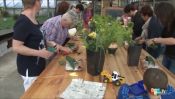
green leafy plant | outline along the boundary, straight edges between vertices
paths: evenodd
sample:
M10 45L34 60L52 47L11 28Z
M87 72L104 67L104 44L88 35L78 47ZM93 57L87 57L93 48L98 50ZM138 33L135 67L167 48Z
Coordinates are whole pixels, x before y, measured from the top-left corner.
M19 15L18 14L14 14L13 16L13 20L17 21L16 20L18 19Z
M5 18L8 17L9 17L9 15L8 11L4 10L6 9L2 7L0 7L0 13L1 17Z
M131 37L132 28L130 27L123 27L120 23L120 22L109 16L105 16L95 15L92 20L91 20L89 24L90 30L83 30L81 31L82 35L82 38L87 49L93 51L99 51L97 50L102 49L106 50L109 46L110 44L115 42L116 43L119 45L122 45L124 41L129 41L130 43Z
M15 19L14 21L12 17L7 17L5 21L1 18L0 21L0 30L9 29L13 28L13 26L15 22Z
M73 69L75 69L76 65L78 64L77 61L73 58L69 56L66 56L66 61L68 61L68 62Z

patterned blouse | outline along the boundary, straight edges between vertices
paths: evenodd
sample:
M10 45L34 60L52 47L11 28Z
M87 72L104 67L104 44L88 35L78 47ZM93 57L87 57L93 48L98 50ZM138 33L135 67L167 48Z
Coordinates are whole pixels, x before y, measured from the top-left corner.
M61 17L62 17L60 14L59 16L53 17L45 21L41 28L41 29L43 32L46 40L48 41L52 41L57 42L55 43L62 45L65 41L67 37L68 39L68 28L66 28L62 27L61 22Z

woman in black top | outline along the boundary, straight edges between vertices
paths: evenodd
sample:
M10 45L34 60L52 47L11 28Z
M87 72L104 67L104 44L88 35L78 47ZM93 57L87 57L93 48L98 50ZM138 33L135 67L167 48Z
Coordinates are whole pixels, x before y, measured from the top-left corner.
M41 0L22 0L24 6L24 10L19 17L14 26L13 45L12 43L13 49L13 51L17 53L17 68L19 73L22 77L24 81L24 87L26 91L28 88L40 73L44 70L45 66L45 59L49 58L49 57L53 54L43 48L45 48L45 46L42 33L40 30L38 22L37 22L35 17L39 10L41 6Z
M124 9L124 13L133 18L130 20L134 23L133 30L132 39L134 40L141 35L142 31L142 27L144 23L144 20L142 18L140 13L137 9L136 5L132 3L133 4L130 4L126 5Z
M172 4L166 3L161 3L157 5L155 9L155 13L157 17L160 21L161 23L164 28L164 29L162 33L162 37L160 38L156 38L152 39L147 42L148 44L149 45L153 43L158 43L166 45L166 47L163 59L163 65L168 69L175 74L175 9Z

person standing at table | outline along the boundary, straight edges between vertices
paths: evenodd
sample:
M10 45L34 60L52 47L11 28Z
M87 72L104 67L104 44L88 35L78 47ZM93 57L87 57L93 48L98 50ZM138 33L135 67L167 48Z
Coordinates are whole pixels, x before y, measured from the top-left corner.
M53 17L45 21L41 28L41 29L44 33L46 41L50 43L49 44L56 48L58 53L60 52L58 51L62 51L66 53L70 53L73 51L70 48L62 46L67 38L69 38L68 31L69 27L73 24L73 17L72 19L73 15L72 17L69 13L65 13L64 15L60 15L55 17Z
M44 48L45 46L42 33L40 30L39 25L36 19L36 15L38 12L40 10L42 1L40 0L22 0L23 6L24 4L24 9L20 15L14 26L14 30L13 41L12 45L13 51L17 53L17 68L19 73L22 77L24 81L23 86L24 84L25 91L27 90L44 69L45 67L45 59L49 58L52 54L52 53L48 51Z
M133 4L129 4L125 6L124 10L125 14L127 14L128 17L131 17L131 21L134 23L133 30L132 39L134 40L141 35L142 31L142 27L144 23L144 21L141 16L140 12L136 9L137 7Z
M173 73L175 74L175 10L174 6L168 3L162 2L164 3L159 3L155 8L155 13L158 19L160 20L161 24L164 28L162 34L162 36L160 37L151 39L147 41L147 44L150 45L155 43L156 44L164 44L165 46L165 50L163 58L163 65Z
M84 11L83 14L83 19L84 23L82 24L84 24L84 28L88 28L86 29L90 28L88 26L89 21L91 20L93 15L92 4L90 3Z
M84 6L81 4L77 4L75 8L73 8L66 13L69 13L72 17L73 15L74 20L73 18L73 23L71 27L76 27L76 24L77 26L79 19L80 21L80 13L84 11Z
M143 44L143 48L151 55L155 58L158 58L160 56L162 47L161 46L160 44L157 44L155 48L154 46L152 47L146 46L145 41L152 38L159 37L160 37L162 32L163 28L158 20L154 15L153 10L149 5L146 5L142 7L140 11L141 15L141 16L145 22L145 23L142 27L142 32L141 36L137 37L136 40L140 42L139 43Z

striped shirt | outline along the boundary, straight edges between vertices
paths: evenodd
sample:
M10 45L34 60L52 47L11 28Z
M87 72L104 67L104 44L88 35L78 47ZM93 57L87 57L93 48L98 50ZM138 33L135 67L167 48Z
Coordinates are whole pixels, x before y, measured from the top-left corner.
M52 41L57 42L55 43L62 45L65 41L67 37L68 39L68 28L66 28L62 27L61 22L61 15L58 16L54 17L53 17L45 21L41 28L41 29L43 32L45 36L45 39L48 41Z

